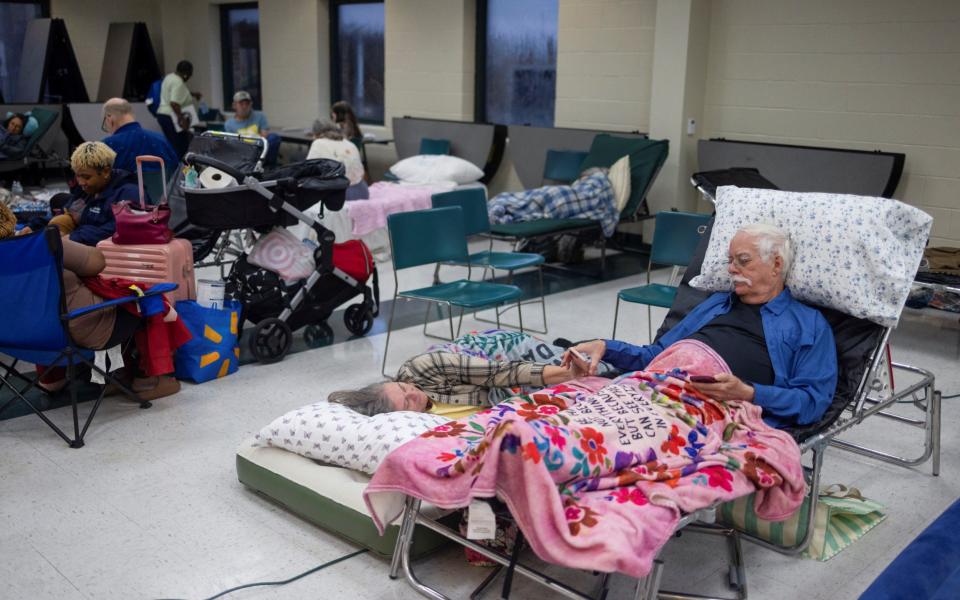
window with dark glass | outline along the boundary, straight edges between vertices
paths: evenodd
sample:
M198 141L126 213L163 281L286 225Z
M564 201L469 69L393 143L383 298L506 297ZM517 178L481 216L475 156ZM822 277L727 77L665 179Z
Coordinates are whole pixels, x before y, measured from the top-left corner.
M49 2L27 1L0 1L0 29L2 33L0 37L0 95L7 102L15 102L18 98L16 87L24 39L29 21L36 18L49 17Z
M262 109L260 58L259 22L258 3L225 4L220 5L222 54L224 108L230 110L234 93L241 90L247 91L251 96L254 109Z
M538 126L553 126L555 109L558 9L558 0L478 0L476 117L478 121L505 124L526 124Z
M379 124L384 123L384 2L333 2L331 9L331 81L332 102L346 101L351 104L357 117L361 122Z

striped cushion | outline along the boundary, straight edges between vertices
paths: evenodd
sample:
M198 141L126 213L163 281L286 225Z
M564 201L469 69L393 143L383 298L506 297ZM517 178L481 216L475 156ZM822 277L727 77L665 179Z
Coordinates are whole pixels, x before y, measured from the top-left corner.
M885 507L876 501L863 498L855 488L848 490L842 486L830 486L822 490L817 502L813 539L805 551L804 556L822 561L828 560L858 539L886 518ZM801 540L805 532L804 528L810 507L809 497L805 499L800 509L786 520L779 522L768 521L758 518L754 510L754 494L720 505L717 516L720 520L744 532L781 546L791 547Z

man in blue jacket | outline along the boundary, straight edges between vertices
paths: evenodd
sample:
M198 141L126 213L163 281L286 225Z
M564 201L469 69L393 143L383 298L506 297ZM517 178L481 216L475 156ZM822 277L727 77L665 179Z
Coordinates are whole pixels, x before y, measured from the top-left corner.
M596 340L579 344L574 348L589 358L589 365L568 350L563 365L575 361L592 373L601 359L624 371L641 370L670 345L685 338L697 340L712 348L725 360L732 373L711 374L715 382L693 384L705 394L721 401L750 401L762 407L764 422L776 428L814 423L820 419L831 402L837 384L837 356L831 328L820 312L795 300L784 284L792 256L789 238L781 229L768 225L747 225L736 234L730 244L728 270L734 285L734 292L718 292L707 298L653 345L637 346L614 340Z
M71 167L76 177L80 190L74 194L84 205L75 229L70 234L70 239L76 242L94 246L100 241L111 237L115 230L115 221L112 208L114 203L124 200L138 201L139 191L136 174L113 168L116 153L102 142L86 142L77 147L71 157Z
M157 156L163 158L168 176L177 167L178 161L174 149L162 134L144 129L136 119L131 104L123 98L110 98L103 106L102 129L110 135L102 141L117 154L113 168L136 173L136 157L143 155ZM157 166L151 162L144 165L145 170L158 170Z

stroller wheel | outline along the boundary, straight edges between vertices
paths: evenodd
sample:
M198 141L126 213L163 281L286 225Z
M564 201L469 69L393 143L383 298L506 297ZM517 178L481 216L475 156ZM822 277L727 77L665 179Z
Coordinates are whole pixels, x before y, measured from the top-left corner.
M348 330L355 335L362 336L369 332L373 326L374 318L370 307L363 303L350 305L344 313L344 321Z
M264 364L269 364L282 360L289 350L292 344L292 332L287 323L277 318L267 318L257 324L252 333L249 344L251 352L258 361Z
M312 348L316 348L329 345L333 342L334 334L332 328L325 322L320 322L306 327L304 331L304 340L308 347Z

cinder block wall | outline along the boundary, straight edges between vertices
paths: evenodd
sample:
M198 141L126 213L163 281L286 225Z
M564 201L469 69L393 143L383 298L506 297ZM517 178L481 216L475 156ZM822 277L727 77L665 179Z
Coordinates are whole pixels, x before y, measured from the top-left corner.
M96 102L110 22L145 22L147 26L158 62L163 64L163 50L160 6L156 0L125 0L121 2L91 2L87 0L52 0L50 8L52 17L64 19L84 81L88 95L92 101Z
M789 0L715 0L711 7L711 26L704 136L900 152L906 153L906 169L895 197L925 210L934 217L931 245L960 245L960 2L878 0L867 3L844 0L793 1Z
M628 131L649 131L649 118L656 10L657 0L560 0L558 19L557 80L555 125L559 127L591 128Z

